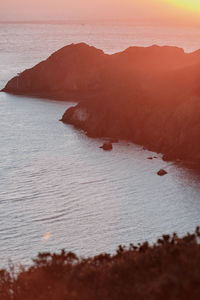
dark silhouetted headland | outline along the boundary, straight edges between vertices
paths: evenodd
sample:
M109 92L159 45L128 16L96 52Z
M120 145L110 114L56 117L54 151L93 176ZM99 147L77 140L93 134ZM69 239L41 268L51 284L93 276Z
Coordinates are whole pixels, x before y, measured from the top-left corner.
M111 55L105 54L100 50L82 43L67 46L54 53L46 60L9 81L4 90L6 92L65 100L75 100L79 103L74 107L69 108L62 117L63 122L72 124L86 131L89 136L96 137L106 137L128 139L135 143L140 144L151 150L165 154L164 160L181 160L194 162L197 166L200 162L200 141L199 137L200 129L200 51L185 53L181 48L164 46L166 47L153 46L145 48L141 47L131 47L122 52Z
M16 275L11 267L11 272L4 270L0 270L0 300L62 300L66 299L71 300L126 300L124 299L137 300L145 299L154 300L198 300L200 293L200 244L198 243L200 235L199 227L194 234L190 234L180 239L175 233L173 236L165 235L159 239L155 245L151 246L146 242L137 246L132 245L128 248L121 247L120 245L115 255L105 254L101 254L97 256L84 259L77 257L74 253L62 251L60 254L40 253L37 258L33 260L35 264L27 269L22 268Z

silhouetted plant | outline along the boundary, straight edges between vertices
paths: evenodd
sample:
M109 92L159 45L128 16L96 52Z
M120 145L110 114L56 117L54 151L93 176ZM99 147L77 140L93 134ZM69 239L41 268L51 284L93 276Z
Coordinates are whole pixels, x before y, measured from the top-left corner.
M33 260L33 265L26 269L22 267L16 272L12 266L9 270L0 270L0 300L65 300L141 300L145 299L152 300L162 299L195 300L199 300L200 290L200 229L198 226L194 234L188 234L181 239L174 233L172 236L168 235L163 235L155 244L151 246L146 242L137 246L131 245L127 248L120 245L114 255L106 254L101 254L94 257L84 258L78 258L74 253L63 250L59 253L39 253L37 257Z

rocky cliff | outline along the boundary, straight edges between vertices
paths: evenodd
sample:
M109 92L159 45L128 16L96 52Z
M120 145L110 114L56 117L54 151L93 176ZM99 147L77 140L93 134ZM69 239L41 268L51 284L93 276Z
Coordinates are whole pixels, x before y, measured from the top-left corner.
M103 64L107 57L102 51L82 43L80 44L73 44L62 48L54 53L46 60L41 62L32 68L24 71L9 81L3 90L5 92L16 94L29 95L41 97L52 98L63 100L79 100L89 98L99 90L99 76L98 71L101 65Z
M89 136L100 137L105 136L128 139L136 143L143 145L149 149L166 154L164 159L181 159L200 163L200 79L200 50L189 54L178 48L153 46L145 48L139 47L131 47L122 52L111 55L104 54L102 51L84 44L78 44L65 47L51 55L48 59L29 70L25 71L10 81L3 90L7 92L48 97L67 100L75 100L80 103L65 112L62 118L63 122L69 123L86 131Z

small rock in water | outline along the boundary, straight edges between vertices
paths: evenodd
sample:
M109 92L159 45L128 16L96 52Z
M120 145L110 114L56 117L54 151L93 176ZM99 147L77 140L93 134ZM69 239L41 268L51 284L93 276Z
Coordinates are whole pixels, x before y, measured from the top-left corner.
M153 158L154 157L149 157L146 159L152 160Z
M163 176L167 174L167 173L168 172L163 169L160 170L156 173L160 176Z
M112 144L107 142L103 144L100 148L101 148L106 151L109 151L113 149Z

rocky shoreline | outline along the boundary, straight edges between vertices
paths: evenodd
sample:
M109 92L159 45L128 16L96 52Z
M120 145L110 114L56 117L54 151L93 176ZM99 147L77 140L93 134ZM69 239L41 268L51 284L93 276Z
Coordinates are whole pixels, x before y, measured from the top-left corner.
M64 114L61 120L85 131L89 137L107 137L125 139L144 146L148 149L164 154L164 160L177 160L190 161L198 165L200 161L200 88L199 80L200 76L200 50L189 54L178 48L153 46L145 48L141 47L131 47L122 52L111 55L105 54L100 50L82 43L67 46L52 54L49 58L30 69L23 72L9 81L3 91L15 94L26 95L62 100L77 101L77 105L68 109Z

